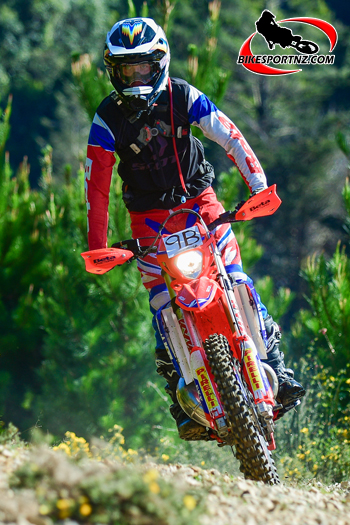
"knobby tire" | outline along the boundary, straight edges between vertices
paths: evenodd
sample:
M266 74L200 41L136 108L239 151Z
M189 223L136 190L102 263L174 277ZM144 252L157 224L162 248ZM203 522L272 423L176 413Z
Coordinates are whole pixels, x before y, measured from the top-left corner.
M234 370L234 360L226 337L220 334L213 334L205 341L204 346L208 361L218 388L231 432L236 451L236 457L240 464L240 470L246 479L261 481L271 485L280 483L276 468L270 452L267 448L266 442L252 414Z

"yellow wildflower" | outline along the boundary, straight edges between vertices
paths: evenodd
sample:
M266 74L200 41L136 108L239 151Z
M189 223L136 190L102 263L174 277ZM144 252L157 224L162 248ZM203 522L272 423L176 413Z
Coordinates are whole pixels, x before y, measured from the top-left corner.
M158 479L159 475L159 473L158 471L154 469L150 469L145 473L143 477L143 481L146 483L150 483Z
M65 442L61 443L57 446L53 447L53 449L54 451L61 450L65 452L68 456L71 456L71 450L67 443L63 443Z
M56 504L57 508L60 510L64 510L70 508L71 504L72 506L72 501L74 504L74 500L68 499L59 499Z
M152 493L157 494L160 492L160 488L158 484L154 481L149 484L149 489Z
M305 427L301 429L300 432L300 433L307 434L309 431L310 430L306 427Z
M195 498L191 495L185 495L183 499L184 506L189 510L192 511L196 507L197 503Z
M92 510L92 509L91 505L87 503L83 503L80 507L79 511L82 516L89 516L91 514Z
M65 519L69 517L71 513L71 508L74 504L74 500L70 499L59 499L56 504L57 509L58 507L59 513L59 518L61 519Z
M39 512L41 515L45 515L49 514L51 509L50 508L48 505L44 504L43 504L39 506Z

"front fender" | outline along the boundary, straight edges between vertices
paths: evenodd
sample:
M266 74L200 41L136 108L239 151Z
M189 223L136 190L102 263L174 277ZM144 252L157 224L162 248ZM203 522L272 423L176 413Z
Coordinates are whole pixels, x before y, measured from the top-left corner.
M171 285L177 295L175 303L183 309L189 311L202 310L209 306L212 302L223 294L223 291L220 287L217 282L204 276L190 282L191 283L181 284L173 281Z

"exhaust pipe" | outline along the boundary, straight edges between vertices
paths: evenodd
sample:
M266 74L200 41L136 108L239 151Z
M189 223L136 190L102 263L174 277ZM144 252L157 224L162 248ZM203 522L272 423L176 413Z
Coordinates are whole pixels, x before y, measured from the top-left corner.
M199 396L197 389L194 382L192 382L186 385L185 380L181 377L179 380L176 393L178 401L181 407L184 411L189 417L205 427L208 427L208 422L205 415Z

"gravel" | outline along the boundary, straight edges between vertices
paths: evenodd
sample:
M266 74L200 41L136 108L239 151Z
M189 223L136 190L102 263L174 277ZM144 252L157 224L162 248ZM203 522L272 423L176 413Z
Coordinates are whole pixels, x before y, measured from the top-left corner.
M157 471L159 485L164 481L175 490L180 488L190 494L184 501L185 505L196 507L197 513L193 522L203 525L211 525L215 523L222 525L314 525L350 525L350 481L328 486L314 480L302 482L295 484L284 482L277 486L270 486L222 473L215 469L204 469L193 465L173 464L162 464L148 461L145 463L135 464L134 468L140 472L140 476L145 476L145 473ZM39 490L34 487L17 489L10 486L9 480L13 472L27 462L33 463L33 451L26 448L13 448L0 445L0 524L34 525L49 525L53 522L49 518L40 515L40 506L37 500ZM57 462L57 454L61 454L62 462L68 464L69 460L60 453L48 450L39 454L43 462L43 454ZM109 468L113 469L113 461L104 461L99 463L92 459L88 461L104 471ZM57 522L67 525L75 525L79 523L90 523L87 518L77 521L66 519ZM78 469L87 469L79 464L73 464L79 478Z
M214 469L210 470L204 470L198 467L178 465L157 466L163 478L177 480L199 489L206 501L206 513L200 517L200 524L207 525L214 523L241 525L284 525L350 525L350 482L346 481L332 486L326 486L314 481L304 486L292 486L282 482L279 486L268 486L261 483L239 478L233 478Z

